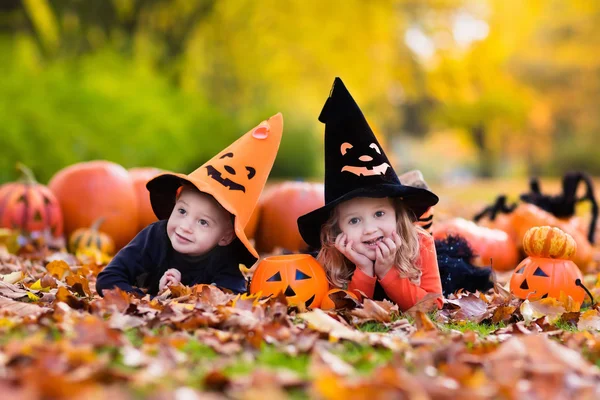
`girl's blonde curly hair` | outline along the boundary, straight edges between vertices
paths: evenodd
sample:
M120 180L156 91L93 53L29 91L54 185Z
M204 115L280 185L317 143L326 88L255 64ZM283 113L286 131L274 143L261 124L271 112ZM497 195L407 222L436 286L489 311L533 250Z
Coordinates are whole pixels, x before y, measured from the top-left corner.
M396 253L394 265L399 275L407 278L414 284L420 284L422 272L417 262L419 255L419 233L421 229L413 224L414 215L406 209L401 200L392 198L396 213L397 223L396 228L401 240L401 244ZM346 288L354 272L356 266L335 248L336 237L340 234L338 208L337 206L321 229L320 239L322 245L316 259L323 265L330 281L334 286Z

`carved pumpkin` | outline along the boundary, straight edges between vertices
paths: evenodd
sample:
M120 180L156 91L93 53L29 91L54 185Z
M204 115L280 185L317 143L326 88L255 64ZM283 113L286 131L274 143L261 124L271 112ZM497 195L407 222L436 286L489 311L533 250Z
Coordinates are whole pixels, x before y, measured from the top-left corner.
M71 252L75 254L79 251L84 251L88 249L97 249L102 253L108 255L113 255L115 250L115 246L111 237L105 233L98 230L100 226L104 221L105 218L101 217L93 223L90 228L79 228L70 236L69 243L69 248Z
M94 221L101 217L106 218L103 224L103 231L113 238L117 250L125 246L138 232L138 221L137 200L132 180L127 170L120 165L107 161L90 161L76 164L66 167L55 174L48 185L59 201L63 212L65 224L65 232L68 237L78 228L91 226Z
M252 294L260 293L264 296L276 295L283 292L287 298L289 305L298 305L302 303L311 308L319 307L323 298L328 290L328 283L324 269L313 257L307 254L292 254L286 255L267 257L260 261L252 278L250 288Z
M489 266L491 261L492 268L499 271L506 271L511 270L518 264L518 253L516 245L507 233L501 230L488 228L479 226L472 222L461 218L455 218L450 220L435 224L433 237L437 240L442 240L451 235L458 235L466 239L473 250L475 257L471 262L475 265L480 266Z
M298 231L297 220L299 216L324 206L324 185L319 183L297 182L288 181L273 186L260 201L261 214L258 229L256 235L256 241L257 249L262 252L271 252L276 246L292 251L304 250L307 246Z
M359 302L358 297L353 293L342 289L336 288L330 290L324 297L321 303L320 308L324 310L334 310L340 308L345 308L351 303L355 303ZM333 300L337 297L336 301ZM355 301L351 300L354 299Z
M132 168L128 170L133 182L137 201L138 217L138 231L140 231L147 226L154 222L158 221L158 220L151 206L149 192L146 187L147 182L158 175L164 172L163 170L150 167L142 167L138 168Z
M593 258L593 249L586 236L567 223L563 222L549 213L532 204L524 204L519 205L513 212L513 224L518 240L521 245L526 233L530 228L534 227L545 226L556 227L573 237L578 249L571 259L584 272L590 268Z
M510 280L510 291L519 298L533 301L548 297L559 299L562 291L579 304L583 303L586 293L581 286L582 274L575 263L569 259L542 257L539 253L550 254L547 246L555 246L556 250L565 247L576 247L574 239L564 232L557 233L552 229L540 229L549 227L533 228L525 234L530 242L537 238L546 245L541 247L537 244L522 244L528 255L516 268ZM566 256L573 254L565 252Z
M22 177L20 181L3 184L0 188L0 226L29 233L33 232L48 231L52 237L61 237L63 233L63 216L60 204L50 189L36 181L31 171L24 165L18 163L17 168L21 171Z

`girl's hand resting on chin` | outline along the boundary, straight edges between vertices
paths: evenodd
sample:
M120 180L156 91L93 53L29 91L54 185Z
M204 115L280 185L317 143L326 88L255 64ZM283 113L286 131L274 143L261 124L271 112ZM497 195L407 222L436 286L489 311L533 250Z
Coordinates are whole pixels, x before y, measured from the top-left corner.
M352 247L354 241L348 240L347 235L341 232L336 238L335 245L336 249L341 253L359 268L362 272L369 276L374 277L374 265L373 261L366 256L358 252Z
M392 234L392 238L385 238L381 241L377 243L376 254L376 259L374 265L374 273L380 281L394 265L396 253L401 245L401 240L399 235L394 231Z

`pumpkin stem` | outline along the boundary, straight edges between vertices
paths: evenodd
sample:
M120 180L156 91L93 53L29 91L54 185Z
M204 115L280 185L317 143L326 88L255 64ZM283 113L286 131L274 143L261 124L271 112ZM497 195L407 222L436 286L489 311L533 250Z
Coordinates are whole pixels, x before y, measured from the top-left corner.
M590 298L592 307L594 306L594 299L591 293L590 292L581 281L582 280L578 278L575 282L577 286L581 287L587 294Z
M16 167L16 168L21 174L21 180L30 185L37 184L37 180L36 180L34 175L30 168L29 168L24 164L20 162L17 162Z
M91 228L90 229L96 232L100 229L99 228L105 220L105 217L102 216L95 220L91 226Z

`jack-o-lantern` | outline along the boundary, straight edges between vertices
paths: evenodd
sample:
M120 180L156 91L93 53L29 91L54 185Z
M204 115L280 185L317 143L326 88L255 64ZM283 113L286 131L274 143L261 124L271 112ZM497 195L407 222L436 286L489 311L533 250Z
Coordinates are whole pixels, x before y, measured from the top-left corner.
M290 254L292 255L271 256L262 260L257 267L251 281L250 290L252 294L260 293L264 296L277 295L283 291L290 305L298 305L303 303L308 307L314 308L319 307L328 289L328 281L323 267L311 256L307 254Z
M320 307L323 310L334 310L342 308L346 308L354 304L358 303L358 297L353 293L339 288L335 288L330 290L325 296L322 301Z
M0 186L0 227L9 228L27 233L48 231L52 237L61 237L63 233L63 214L59 202L49 188L37 182L31 171L24 165L19 163L17 167L23 176L19 182L10 182Z
M510 280L510 291L519 298L533 301L549 297L559 299L562 291L580 305L583 301L586 293L581 282L582 274L576 264L567 258L573 256L576 245L574 239L568 234L557 228L543 227L534 227L527 232L523 244L528 257L517 266ZM557 249L568 248L570 251L554 250L548 250L552 248ZM554 254L563 258L551 258ZM525 240L529 240L526 245Z
M208 174L211 178L230 190L237 190L245 192L246 188L244 180L250 180L254 178L256 171L254 167L245 165L242 171L237 171L233 166L228 164L226 160L234 158L234 152L228 152L219 157L219 160L223 160L223 171L218 170L215 166L211 165L205 166Z
M391 167L380 149L378 143L373 142L366 148L360 147L356 147L352 144L348 142L343 142L340 147L340 150L342 157L347 163L342 167L341 172L346 171L358 176L386 175L387 170Z

